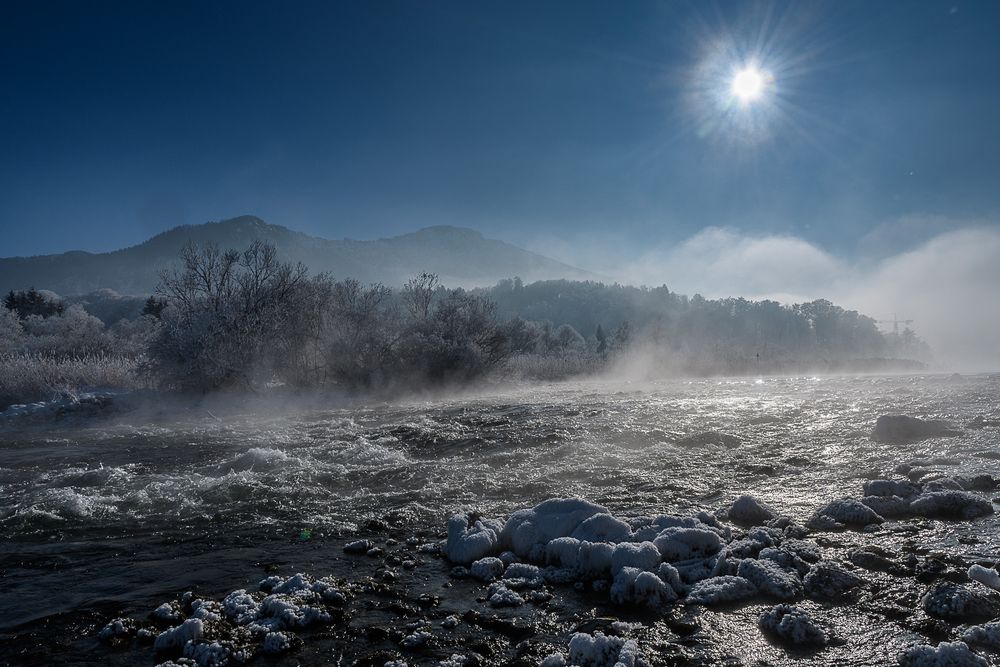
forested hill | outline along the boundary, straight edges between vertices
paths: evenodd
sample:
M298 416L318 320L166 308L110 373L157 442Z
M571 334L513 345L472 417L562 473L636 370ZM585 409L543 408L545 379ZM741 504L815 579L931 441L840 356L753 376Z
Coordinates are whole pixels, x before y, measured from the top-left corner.
M281 226L269 224L253 216L244 216L225 221L178 227L158 235L139 245L112 252L95 254L77 251L54 255L0 259L0 293L33 287L50 290L63 295L79 295L107 288L126 295L147 295L155 289L161 271L176 264L179 252L187 242L214 243L223 248L244 248L256 239L275 245L282 260L303 263L314 273L329 272L338 277L351 277L362 281L399 285L420 272L433 271L448 285L469 287L489 285L503 278L517 275L529 280L560 278L589 279L595 275L498 240L488 239L472 229L444 226L430 227L395 237L365 241L345 239L331 240L306 235Z
M594 342L604 338L611 346L624 337L630 345L640 342L684 356L696 364L700 358L730 368L754 362L834 362L851 360L896 358L929 361L930 350L909 328L898 334L880 332L874 319L824 300L786 306L771 300L751 301L742 298L706 299L697 294L691 297L672 292L665 286L649 288L585 281L552 280L527 284L515 279L479 291L495 302L500 317L519 317L550 327L553 340L579 338ZM572 331L559 331L559 326L572 327Z

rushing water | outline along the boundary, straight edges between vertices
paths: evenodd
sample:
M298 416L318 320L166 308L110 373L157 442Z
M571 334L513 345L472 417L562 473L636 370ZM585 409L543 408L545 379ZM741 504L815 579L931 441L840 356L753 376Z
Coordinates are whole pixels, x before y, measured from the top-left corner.
M589 382L547 385L445 400L331 410L285 411L279 416L201 414L175 422L142 423L127 414L85 424L0 431L0 574L0 641L7 639L0 655L15 663L20 641L25 663L40 660L23 642L46 644L52 660L100 661L101 646L88 637L109 614L150 609L178 592L192 588L219 594L258 580L265 565L309 569L317 574L345 568L336 540L357 531L386 529L434 536L455 509L475 509L496 517L554 496L580 496L626 515L720 508L739 493L751 493L801 521L825 500L859 494L863 479L890 474L901 462L936 457L955 459L946 472L996 474L1000 429L967 430L960 436L900 445L878 444L867 437L880 414L901 414L946 419L962 426L977 416L1000 417L1000 375L967 377L915 376L673 381L641 385ZM969 523L942 523L924 537L928 547L980 560L1000 557L1000 532L993 517ZM733 617L721 615L713 622L723 628Z

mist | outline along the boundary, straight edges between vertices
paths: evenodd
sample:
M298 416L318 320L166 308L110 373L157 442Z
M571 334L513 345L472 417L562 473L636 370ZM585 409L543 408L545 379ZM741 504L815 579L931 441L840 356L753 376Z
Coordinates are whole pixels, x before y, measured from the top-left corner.
M941 218L916 218L880 226L862 240L854 258L843 257L795 235L753 234L731 227L707 227L673 246L655 246L639 252L610 237L555 241L550 238L537 245L563 261L588 268L627 284L666 285L674 292L711 298L741 296L750 299L771 299L788 304L824 298L883 322L883 330L892 331L891 319L914 320L910 327L933 347L935 370L980 371L1000 369L1000 350L995 333L1000 325L1000 309L996 308L996 290L1000 282L1000 230L981 222L965 224ZM903 251L885 252L892 238L898 248L903 236L917 242Z

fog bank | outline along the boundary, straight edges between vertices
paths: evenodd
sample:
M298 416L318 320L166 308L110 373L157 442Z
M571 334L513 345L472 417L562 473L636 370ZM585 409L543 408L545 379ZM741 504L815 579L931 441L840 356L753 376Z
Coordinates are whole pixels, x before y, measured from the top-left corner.
M925 238L909 249L895 254L878 254L882 249L874 242L858 249L857 258L840 257L804 239L789 235L751 235L732 228L709 227L673 247L652 247L637 255L611 240L546 243L547 251L565 261L588 267L628 284L668 285L672 291L714 297L741 296L751 299L773 299L787 304L825 298L880 320L913 320L912 328L934 348L936 370L1000 370L1000 309L997 305L997 290L1000 285L1000 228L983 224L961 226L951 225L949 230ZM896 226L894 230L904 234L907 229ZM892 330L892 324L882 324L884 330Z

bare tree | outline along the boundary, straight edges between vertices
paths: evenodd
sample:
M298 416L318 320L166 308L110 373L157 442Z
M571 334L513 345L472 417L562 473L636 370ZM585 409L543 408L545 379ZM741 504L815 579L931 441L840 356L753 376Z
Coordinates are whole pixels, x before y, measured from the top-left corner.
M429 316L434 295L439 283L437 275L425 272L407 281L402 289L401 298L410 315L417 320L426 320Z

